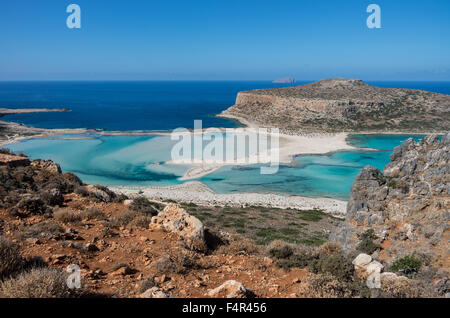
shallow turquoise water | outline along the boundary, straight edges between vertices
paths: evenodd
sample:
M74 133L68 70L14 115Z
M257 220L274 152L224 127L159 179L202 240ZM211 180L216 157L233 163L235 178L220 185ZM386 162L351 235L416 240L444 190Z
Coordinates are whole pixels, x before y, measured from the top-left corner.
M75 172L85 183L111 185L171 185L183 183L178 180L190 167L186 165L166 165L157 163L170 160L170 151L176 142L165 136L92 136L86 135L81 139L66 139L54 138L26 140L9 146L11 150L24 153L33 158L51 159L59 163L64 171ZM354 135L349 138L349 142L356 146L380 149L376 151L353 151L337 152L325 155L303 155L296 157L292 164L280 166L278 173L271 175L260 174L260 165L242 166L226 166L204 177L199 179L218 193L247 192L293 194L309 196L324 196L343 199L348 199L350 189L355 177L365 165L371 165L381 169L390 161L389 156L393 149L409 137L404 135ZM413 136L417 140L422 136Z

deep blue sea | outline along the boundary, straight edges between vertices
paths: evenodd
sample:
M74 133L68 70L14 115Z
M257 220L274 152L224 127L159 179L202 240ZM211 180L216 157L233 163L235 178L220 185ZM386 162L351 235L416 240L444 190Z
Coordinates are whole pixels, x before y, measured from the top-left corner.
M41 128L92 128L112 130L167 130L179 127L193 128L193 119L202 119L204 127L236 127L236 123L230 120L214 117L214 115L234 104L238 91L265 88L282 87L288 84L276 84L266 81L150 81L66 82L0 82L0 107L13 108L68 108L72 112L11 115L3 117L5 120L14 121ZM377 86L422 89L440 93L450 94L450 82L367 82ZM295 84L300 85L310 82L302 81Z
M73 111L64 113L47 113L4 116L5 120L16 121L37 127L50 128L101 128L109 130L168 130L180 127L193 128L193 119L203 119L203 127L237 127L237 122L212 116L233 105L238 91L262 88L280 87L284 85L267 82L248 82L229 81L221 82L0 82L0 107L19 108L33 107L68 108ZM96 135L81 139L48 138L28 140L7 146L12 150L24 152L32 158L52 159L60 164L64 171L72 171L87 183L97 183L107 185L171 185L183 183L179 179L191 166L156 164L170 159L170 150L175 142L166 136L101 136ZM320 155L304 155L296 157L292 164L280 166L278 173L271 175L261 175L259 165L239 166L227 166L199 179L218 193L249 192L292 194L311 196L324 196L348 200L350 188L356 176L365 165L371 165L381 169L389 162L389 156L393 148L411 136L417 140L424 136L388 135L352 135L347 142L357 146L374 148L378 151L349 151ZM414 88L450 94L450 82L368 82L376 86Z

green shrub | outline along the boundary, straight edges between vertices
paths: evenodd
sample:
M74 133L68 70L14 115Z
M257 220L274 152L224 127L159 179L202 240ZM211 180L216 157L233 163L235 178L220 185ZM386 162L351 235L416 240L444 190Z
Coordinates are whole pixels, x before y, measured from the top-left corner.
M294 252L292 248L288 245L285 245L279 248L273 248L269 250L269 255L274 258L280 259L284 259L288 258L293 255Z
M298 218L304 220L304 221L317 222L321 220L326 214L321 210L314 209L312 210L305 210L299 211L299 215L300 214Z
M13 243L6 238L0 237L0 279L8 277L17 272L22 268L23 264L23 260L20 254L20 250L18 245Z
M144 197L139 197L135 199L131 202L130 209L137 212L138 212L142 214L150 216L154 216L157 215L158 211L154 206L154 204Z
M269 254L271 257L276 259L275 263L277 266L287 270L294 267L301 268L307 268L312 272L318 274L330 274L343 281L351 281L354 276L354 267L350 258L344 255L341 249L335 246L324 245L320 248L311 248L307 249L299 247L295 248L289 245L276 244L279 245L269 249ZM323 251L327 251L327 253L323 253Z
M316 260L310 262L308 267L312 272L317 273L330 274L342 281L349 281L353 279L354 273L354 266L349 258L345 256L341 253L337 253L330 256L326 256L322 255Z
M391 270L395 272L400 272L404 274L409 277L418 272L422 264L422 260L418 258L416 258L412 255L407 255L394 261L391 267Z
M373 229L369 229L362 234L360 236L361 241L360 242L356 248L357 250L365 253L370 255L379 249L379 245L373 241L377 238Z
M308 267L311 262L314 261L314 257L305 253L301 253L297 254L294 254L287 258L277 260L275 264L279 267L283 268L284 270L288 271L292 268L296 267L297 268L304 268Z

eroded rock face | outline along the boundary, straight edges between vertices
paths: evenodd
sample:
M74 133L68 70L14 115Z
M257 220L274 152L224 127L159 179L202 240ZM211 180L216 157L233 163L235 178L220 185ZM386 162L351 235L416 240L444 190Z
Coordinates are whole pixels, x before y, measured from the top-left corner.
M387 165L381 173L377 168L366 166L357 177L351 189L351 198L348 204L346 220L343 226L334 233L331 238L341 244L346 251L354 250L360 242L362 234L371 229L374 231L376 243L380 244L381 249L377 253L378 258L390 262L408 254L414 254L423 259L425 265L437 268L443 268L447 273L449 254L448 243L450 236L450 133L442 137L442 141L435 135L428 136L419 142L409 139L395 149L391 157L392 162Z
M37 214L44 214L48 211L50 207L62 205L64 200L63 194L71 193L74 189L82 184L81 179L70 173L61 173L61 169L59 165L51 161L37 160L30 162L27 157L11 154L2 156L7 156L9 161L4 164L0 164L0 206L9 210L12 214L24 217ZM22 164L8 164L8 162L19 162Z
M197 250L206 250L204 227L201 221L195 217L190 215L183 209L176 204L171 203L166 206L162 212L152 218L152 222L153 226L160 227L169 232L177 233L184 241L189 248Z

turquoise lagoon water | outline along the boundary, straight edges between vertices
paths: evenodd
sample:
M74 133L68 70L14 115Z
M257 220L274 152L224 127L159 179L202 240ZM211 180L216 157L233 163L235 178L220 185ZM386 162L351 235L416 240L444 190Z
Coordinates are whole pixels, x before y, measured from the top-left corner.
M8 146L11 150L24 153L33 158L51 159L59 163L64 171L75 172L85 183L109 185L165 186L184 183L178 179L191 167L187 165L177 165L155 164L169 160L172 147L176 142L171 140L169 136L112 136L82 135L78 139L61 137L42 139L30 139ZM389 156L394 148L411 136L401 135L351 135L348 141L352 145L377 149L377 151L351 151L337 152L324 155L303 155L296 157L290 165L281 165L277 174L265 175L260 173L260 165L238 166L226 166L198 180L203 182L218 193L246 192L271 193L311 196L323 196L344 199L348 199L350 189L355 177L364 166L371 165L381 169L390 161ZM413 136L417 141L422 136Z
M0 82L0 107L19 108L42 107L54 108L67 107L72 112L7 115L2 119L42 128L92 128L112 130L170 130L180 127L192 128L195 119L203 119L203 127L234 127L239 126L236 122L214 116L233 104L239 91L262 88L280 87L288 84L275 84L268 81L168 81L164 82L152 81L114 81L104 82L100 81L68 82ZM64 171L73 171L86 183L98 183L108 185L172 185L182 183L177 179L186 172L189 166L157 165L153 163L169 160L171 147L175 143L167 137L155 136L84 136L85 139L60 139L54 138L29 140L8 146L15 151L21 151L33 158L51 159L59 163ZM389 161L389 155L393 148L409 137L396 135L356 135L348 141L357 146L375 148L380 151L357 151L297 157L291 165L282 165L275 175L262 175L258 165L246 166L226 166L200 179L218 193L244 192L272 192L313 196L324 196L347 199L354 179L364 165L371 165L382 169ZM450 94L450 82L368 82L377 86L423 89L439 93Z

